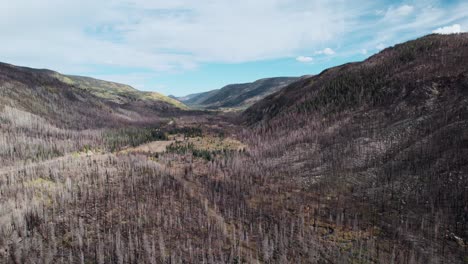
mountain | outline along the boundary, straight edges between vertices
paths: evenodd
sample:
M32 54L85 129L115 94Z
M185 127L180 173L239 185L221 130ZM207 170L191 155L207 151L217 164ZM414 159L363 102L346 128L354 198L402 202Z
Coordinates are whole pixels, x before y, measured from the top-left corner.
M186 107L178 101L153 92L141 92L127 85L110 82L84 77L63 75L53 71L20 67L8 64L0 63L0 103L40 116L59 126L84 128L132 122L142 122L146 120L155 120L159 116L172 112L176 112Z
M380 263L421 263L433 259L444 259L449 263L462 263L466 256L468 233L468 176L468 52L468 34L431 35L388 48L362 62L351 63L326 70L319 75L298 81L256 103L242 114L242 121L254 129L251 138L262 175L282 175L274 182L279 186L290 184L305 191L298 191L303 200L308 195L320 195L307 206L314 208L315 221L324 221L335 230L343 221L375 231L380 249L389 253L389 260L375 260ZM413 259L405 260L394 253L406 251L405 245L412 250ZM432 255L425 252L425 248L431 248Z
M278 77L276 78L269 78L258 80L252 83L234 84L228 85L220 89L197 94L193 94L178 98L182 102L187 105L198 108L211 109L233 109L231 108L243 109L249 106L270 94L278 91L284 87L300 79L296 77Z
M468 34L446 36L432 35L392 47L362 62L348 64L329 69L316 76L303 78L261 100L243 112L181 110L166 102L127 95L128 87L91 80L64 80L53 72L5 65L0 65L0 263L336 263L465 263L468 258Z

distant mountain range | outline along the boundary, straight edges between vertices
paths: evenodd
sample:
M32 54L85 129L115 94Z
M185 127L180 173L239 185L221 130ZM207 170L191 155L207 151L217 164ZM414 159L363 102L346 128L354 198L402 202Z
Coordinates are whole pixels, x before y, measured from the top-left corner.
M192 94L182 97L173 97L187 105L194 108L211 109L244 109L252 105L256 102L273 93L277 92L283 88L302 78L300 77L278 77L274 78L269 78L261 79L251 83L235 84L231 84L219 89L201 93Z

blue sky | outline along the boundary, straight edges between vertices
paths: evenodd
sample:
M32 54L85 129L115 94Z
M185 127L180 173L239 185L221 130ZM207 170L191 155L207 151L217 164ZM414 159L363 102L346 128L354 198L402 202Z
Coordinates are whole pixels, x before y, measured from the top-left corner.
M190 0L101 0L50 0L46 1L24 0L9 1L2 0L0 12L0 61L24 66L53 69L66 74L84 75L129 84L141 90L155 91L179 96L219 88L227 84L253 81L260 78L279 76L298 76L317 73L329 67L349 62L362 60L388 46L435 32L443 34L465 32L468 28L468 2L455 0L451 1L422 0L400 1L357 0L353 1L337 0L206 0L202 1Z

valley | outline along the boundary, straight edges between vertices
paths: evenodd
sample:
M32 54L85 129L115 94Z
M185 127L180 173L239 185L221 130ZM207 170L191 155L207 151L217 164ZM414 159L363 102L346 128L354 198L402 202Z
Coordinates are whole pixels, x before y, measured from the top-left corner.
M148 94L119 84L0 64L0 263L336 263L468 263L468 64L468 33L447 36L431 35L386 49L364 61L331 68L317 75L291 79L285 83L254 87L255 98L231 94L205 99L203 108L190 106L159 94ZM240 107L233 111L222 111L230 107Z

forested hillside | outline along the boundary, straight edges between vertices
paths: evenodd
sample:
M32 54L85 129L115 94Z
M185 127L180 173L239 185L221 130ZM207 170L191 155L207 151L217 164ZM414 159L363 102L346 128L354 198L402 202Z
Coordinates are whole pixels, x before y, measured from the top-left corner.
M448 36L432 35L389 48L363 62L348 64L327 70L317 76L305 79L292 85L256 104L243 114L244 122L252 126L255 136L249 136L251 144L256 145L256 154L263 165L261 171L277 177L270 177L272 182L291 182L301 188L304 198L309 194L319 195L306 205L314 211L315 217L344 231L356 228L356 223L367 230L373 230L378 250L389 253L392 259L387 262L416 263L428 261L451 263L466 261L468 230L468 67L468 34L457 34Z

